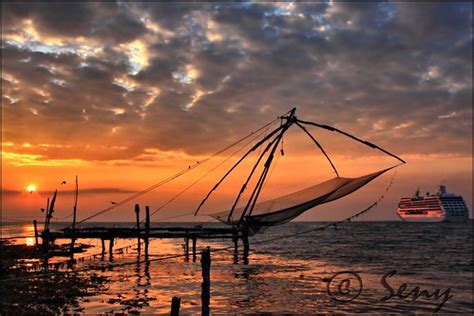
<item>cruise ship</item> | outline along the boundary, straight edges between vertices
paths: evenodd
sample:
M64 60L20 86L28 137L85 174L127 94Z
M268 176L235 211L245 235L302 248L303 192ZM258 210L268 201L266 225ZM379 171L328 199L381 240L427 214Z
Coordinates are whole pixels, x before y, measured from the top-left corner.
M468 221L469 211L462 196L459 196L452 193L448 193L445 185L440 185L436 194L430 194L428 191L425 196L421 196L419 189L418 189L413 197L405 197L400 200L397 210L398 215L402 221L411 222L439 222L444 221L457 222Z

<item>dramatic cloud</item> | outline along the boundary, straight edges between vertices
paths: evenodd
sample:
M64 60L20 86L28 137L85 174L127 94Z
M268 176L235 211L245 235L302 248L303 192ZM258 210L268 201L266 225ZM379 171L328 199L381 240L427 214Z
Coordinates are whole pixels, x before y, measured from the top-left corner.
M100 160L141 159L150 149L201 154L212 152L297 105L299 115L351 131L361 137L378 143L400 154L426 154L470 156L472 147L472 8L470 3L340 3L148 3L78 2L74 3L2 3L2 77L3 151L37 161L69 159Z

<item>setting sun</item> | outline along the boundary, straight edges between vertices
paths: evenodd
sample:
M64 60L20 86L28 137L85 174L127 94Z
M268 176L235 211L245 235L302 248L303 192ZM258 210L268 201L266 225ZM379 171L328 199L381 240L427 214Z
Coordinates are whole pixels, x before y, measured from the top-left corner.
M30 193L32 193L36 191L36 185L32 184L31 184L27 186L27 191Z

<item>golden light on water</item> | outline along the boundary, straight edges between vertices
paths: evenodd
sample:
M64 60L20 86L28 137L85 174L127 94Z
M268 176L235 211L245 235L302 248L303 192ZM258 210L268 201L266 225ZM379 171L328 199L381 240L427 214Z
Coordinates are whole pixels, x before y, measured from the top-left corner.
M36 185L32 184L29 184L27 187L27 191L30 193L32 193L36 191Z
M33 237L26 237L25 240L25 244L28 246L34 246L35 244L35 238Z
M23 231L26 235L30 235L31 236L32 233L34 233L34 226L32 225L24 225L23 227ZM25 244L28 246L34 246L35 244L35 239L34 237L25 237Z

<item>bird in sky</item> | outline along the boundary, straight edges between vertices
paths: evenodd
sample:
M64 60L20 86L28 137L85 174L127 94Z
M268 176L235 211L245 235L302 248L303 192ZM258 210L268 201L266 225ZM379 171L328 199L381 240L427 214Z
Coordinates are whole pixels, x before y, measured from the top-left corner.
M66 181L63 181L59 184L61 185L66 184Z

